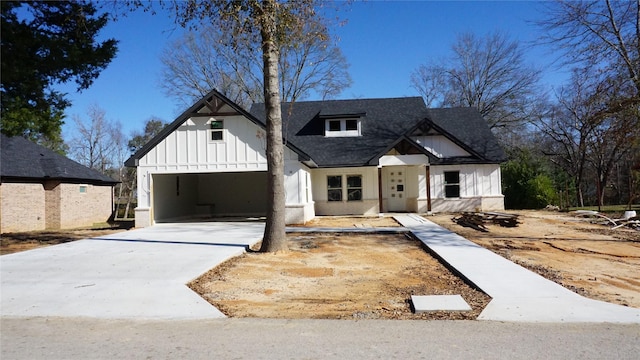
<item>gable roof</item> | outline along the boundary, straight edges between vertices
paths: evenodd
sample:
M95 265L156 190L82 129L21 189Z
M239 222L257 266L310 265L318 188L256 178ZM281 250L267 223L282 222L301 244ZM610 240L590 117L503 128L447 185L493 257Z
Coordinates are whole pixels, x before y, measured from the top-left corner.
M1 134L0 175L3 181L8 180L35 181L50 180L59 180L76 183L85 183L105 185L112 185L119 182L111 178L46 148L19 136L11 137Z
M197 116L216 115L242 115L255 124L265 130L265 123L257 119L251 114L219 92L214 89L185 111L161 131L128 159L124 162L127 167L136 167L139 160L191 117ZM302 160L308 160L308 156L294 146L289 144L290 148L299 155ZM225 105L230 107L233 111L232 113L224 113L218 111ZM211 111L207 114L199 112L205 108L207 108Z
M476 108L466 107L460 107L456 108L435 108L427 109L427 120L433 125L434 129L449 139L474 156L472 157L462 157L442 159L443 163L454 161L458 163L472 163L481 161L485 161L491 163L498 163L506 161L507 157L504 151L491 131L485 120Z
M498 163L505 160L504 153L482 117L475 108L449 108L427 109L421 97L396 98L314 101L290 103L282 103L283 125L286 139L311 157L318 167L343 167L376 165L378 159L400 142L415 146L416 151L420 151L429 157L431 164L487 163ZM471 154L471 156L454 158L438 158L411 140L409 136L420 126L432 128ZM358 118L361 122L361 136L353 137L328 137L324 136L325 120L330 118ZM264 122L265 112L263 104L255 104L250 111L252 115Z

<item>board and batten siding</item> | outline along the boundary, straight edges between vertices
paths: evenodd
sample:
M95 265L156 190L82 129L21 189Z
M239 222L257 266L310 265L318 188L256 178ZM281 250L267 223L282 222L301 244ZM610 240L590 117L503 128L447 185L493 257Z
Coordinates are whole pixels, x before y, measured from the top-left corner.
M187 171L192 170L205 172L218 171L241 171L245 170L266 171L266 159L265 154L266 144L265 131L242 116L223 117L224 125L223 141L210 141L210 122L213 117L194 117L189 119L164 139L139 160L138 167L149 167L156 171ZM294 156L289 149L287 158Z
M167 206L167 204L152 204L151 194L154 187L153 183L154 175L163 174L200 174L226 172L238 172L267 171L265 130L241 115L214 118L210 116L195 116L188 119L138 160L138 206L136 210L136 226L142 227L151 225L153 215L152 206ZM296 153L285 146L284 155L285 163L289 170L287 182L293 184L302 181L299 177L304 177L303 170ZM211 140L210 124L211 120L223 120L223 139L218 141ZM287 185L287 197L297 205L305 196L298 193L298 189ZM309 218L307 214L302 218Z
M503 195L502 196L500 164L472 164L468 165L456 165L430 166L432 211L437 212L466 211L483 210L504 210ZM445 198L445 190L444 173L450 171L459 171L460 198Z
M438 158L458 157L471 156L468 152L463 149L444 136L440 135L431 135L427 136L417 136L411 137L414 141L422 146Z

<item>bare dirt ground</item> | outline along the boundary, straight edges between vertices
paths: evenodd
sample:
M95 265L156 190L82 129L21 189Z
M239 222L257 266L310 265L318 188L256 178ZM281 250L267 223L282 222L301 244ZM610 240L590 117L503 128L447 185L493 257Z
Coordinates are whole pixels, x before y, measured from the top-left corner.
M37 231L13 233L4 233L0 235L0 255L3 255L53 245L84 239L102 236L127 230L124 228L118 228L104 227L102 228L80 229L41 231Z
M290 251L282 253L272 254L250 253L230 260L191 283L190 287L230 317L357 319L475 319L490 300L486 294L471 288L449 271L423 249L420 242L404 234L305 234L289 234ZM469 303L473 310L468 312L440 312L417 314L412 313L410 299L412 295L460 294ZM341 226L359 224L362 219L338 218L331 224L326 221L315 221L313 226ZM396 223L391 219L372 219L365 222L386 226Z
M507 228L496 225L487 225L489 232L482 232L455 224L451 219L454 215L442 215L430 216L426 218L458 234L556 282L582 295L590 298L633 307L640 308L640 231L622 228L613 230L608 226L593 224L584 219L577 218L571 213L565 213L542 211L514 211L510 213L520 214L520 224L514 228Z

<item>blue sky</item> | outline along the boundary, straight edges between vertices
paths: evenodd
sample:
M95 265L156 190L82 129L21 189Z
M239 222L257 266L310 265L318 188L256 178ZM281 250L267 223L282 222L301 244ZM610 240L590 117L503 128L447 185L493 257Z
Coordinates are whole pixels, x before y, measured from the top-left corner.
M410 74L422 63L447 56L457 34L463 32L473 32L481 36L492 31L502 31L526 45L536 39L538 30L530 21L540 17L540 3L525 1L370 1L354 3L340 13L347 23L334 31L340 39L339 45L350 64L349 70L354 84L342 93L341 98L364 98L414 96L419 94L410 85ZM105 110L108 119L121 122L125 135L142 130L146 120L153 116L170 122L185 109L176 101L164 94L159 85L161 68L159 55L170 42L180 37L183 30L175 25L168 15L161 13L154 15L138 11L108 25L100 34L104 38L114 38L120 41L118 55L90 88L77 94L72 87L63 87L73 104L66 112L67 118L62 134L68 139L74 134L73 115L87 119L86 113L90 105L94 104ZM545 83L556 86L563 77L561 72L549 66L553 59L547 49L531 48L527 50L530 63L545 69Z

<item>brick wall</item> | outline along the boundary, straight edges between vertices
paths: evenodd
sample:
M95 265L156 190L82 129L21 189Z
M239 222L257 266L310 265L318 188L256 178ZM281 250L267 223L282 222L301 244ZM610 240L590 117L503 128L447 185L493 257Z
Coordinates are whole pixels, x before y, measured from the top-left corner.
M73 228L85 226L90 226L96 223L102 223L108 220L112 212L112 186L100 186L81 184L58 184L60 204L60 228Z
M59 188L60 181L48 181L44 183L45 195L45 205L46 227L48 229L60 229L60 186Z
M57 181L48 181L43 184L15 183L0 183L0 232L4 233L8 232L31 231L36 230L74 228L90 226L96 223L103 223L108 220L112 212L112 187L61 183Z
M4 233L9 232L42 230L46 227L45 216L45 192L42 184L12 183L3 182L0 186L0 232Z

